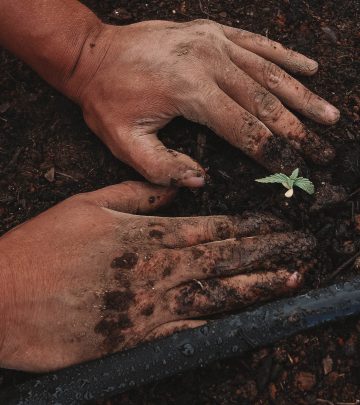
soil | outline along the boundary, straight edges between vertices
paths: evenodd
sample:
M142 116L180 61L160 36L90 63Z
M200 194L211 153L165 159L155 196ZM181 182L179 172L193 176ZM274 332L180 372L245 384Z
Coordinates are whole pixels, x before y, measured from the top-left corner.
M356 0L319 0L310 2L305 0L163 0L102 1L86 0L86 4L104 20L118 25L150 19L163 19L187 21L197 18L210 18L219 22L266 35L317 60L321 68L315 77L300 80L308 87L337 106L343 114L340 122L332 127L325 127L303 120L311 129L330 141L337 149L337 159L326 168L312 167L313 178L319 187L325 181L337 187L324 187L316 201L302 192L296 192L292 200L284 199L282 187L256 184L253 179L265 176L266 171L203 127L178 118L161 132L161 138L168 147L187 153L200 161L208 170L210 181L204 189L198 191L182 190L175 203L161 214L174 216L241 213L246 210L266 210L291 221L295 228L313 232L319 240L321 260L306 281L305 290L350 277L357 271L352 259L360 249L360 232L356 230L355 219L360 210L360 142L359 119L360 112L359 83L360 3ZM141 179L136 172L115 159L87 128L77 107L51 88L25 65L7 52L0 52L0 235L71 195L130 179ZM360 399L360 319L353 319L288 339L273 346L252 352L243 357L222 362L124 394L102 404L337 404L341 402L353 404ZM26 374L3 370L0 374L0 389L26 379ZM329 195L334 203L328 207Z

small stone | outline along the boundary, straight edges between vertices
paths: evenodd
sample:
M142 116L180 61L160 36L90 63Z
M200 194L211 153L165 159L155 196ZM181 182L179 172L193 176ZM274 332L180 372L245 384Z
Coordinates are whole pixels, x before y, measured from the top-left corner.
M227 12L225 11L223 11L219 13L219 16L223 18L226 18L227 16Z
M55 169L56 168L52 167L44 174L45 179L51 183L54 181L55 177Z
M330 385L332 385L336 383L338 379L343 378L344 376L344 374L340 374L334 371L332 372L330 372L328 376L328 381Z
M299 390L304 391L309 391L315 386L316 382L316 378L314 374L309 372L299 372L295 377L295 385Z
M122 7L116 9L114 9L111 14L111 18L112 17L118 20L123 21L129 20L133 18L132 14L129 11Z
M327 26L323 26L325 27L321 27L321 29L327 38L333 42L333 43L337 43L338 40L337 35L333 29Z
M274 383L271 383L269 386L269 394L272 400L275 401L276 397L277 391L276 387Z
M332 371L333 367L333 362L332 358L328 355L322 360L324 374L327 375Z

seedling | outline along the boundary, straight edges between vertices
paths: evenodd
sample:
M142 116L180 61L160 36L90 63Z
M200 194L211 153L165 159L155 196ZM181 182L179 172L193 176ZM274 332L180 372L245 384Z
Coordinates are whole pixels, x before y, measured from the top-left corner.
M298 187L306 192L311 195L314 194L315 189L313 183L308 179L303 177L299 177L299 169L297 168L291 173L290 177L282 173L277 173L261 179L257 179L254 181L261 183L279 183L283 185L287 190L285 196L288 198L292 197L294 193L294 187Z

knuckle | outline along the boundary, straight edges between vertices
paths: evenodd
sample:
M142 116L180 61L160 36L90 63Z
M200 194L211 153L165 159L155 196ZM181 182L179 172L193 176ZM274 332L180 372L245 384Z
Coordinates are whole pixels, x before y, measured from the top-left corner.
M257 115L261 120L270 120L270 119L274 121L278 120L282 112L283 107L282 104L277 97L266 91L262 92L258 92L255 96L254 100L256 105Z
M305 90L303 96L303 105L305 109L311 107L311 106L313 102L313 94L310 90L306 89Z
M279 87L284 81L286 74L283 70L273 63L268 61L265 61L263 65L263 70L264 82L266 85L268 89L275 89Z
M212 237L216 239L222 240L229 239L231 236L231 223L226 219L228 218L214 219L210 219L210 217L207 221L208 236L209 235L211 239Z
M253 42L257 45L264 47L268 46L271 41L266 37L258 34L253 34L252 37Z
M206 37L201 38L195 41L193 46L195 55L201 60L210 61L217 61L221 53L220 49L218 46L218 39L216 38L216 34L211 33L207 33Z
M241 145L243 152L251 156L253 153L261 143L262 139L267 136L268 130L264 124L263 124L256 118L249 113L246 113L242 120L237 120L233 125L229 124L229 135L232 141L237 145Z

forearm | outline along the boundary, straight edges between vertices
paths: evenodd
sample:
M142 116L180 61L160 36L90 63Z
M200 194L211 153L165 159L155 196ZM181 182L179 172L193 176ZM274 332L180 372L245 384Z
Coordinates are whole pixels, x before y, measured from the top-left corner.
M92 66L97 64L81 63L84 53L93 53L95 58L101 59L101 55L96 55L95 44L102 30L103 25L100 21L91 11L76 0L0 0L0 44L21 58L43 77L47 81L56 88L75 100L82 77L88 76L94 73L86 71ZM78 76L76 84L69 85L74 75Z

